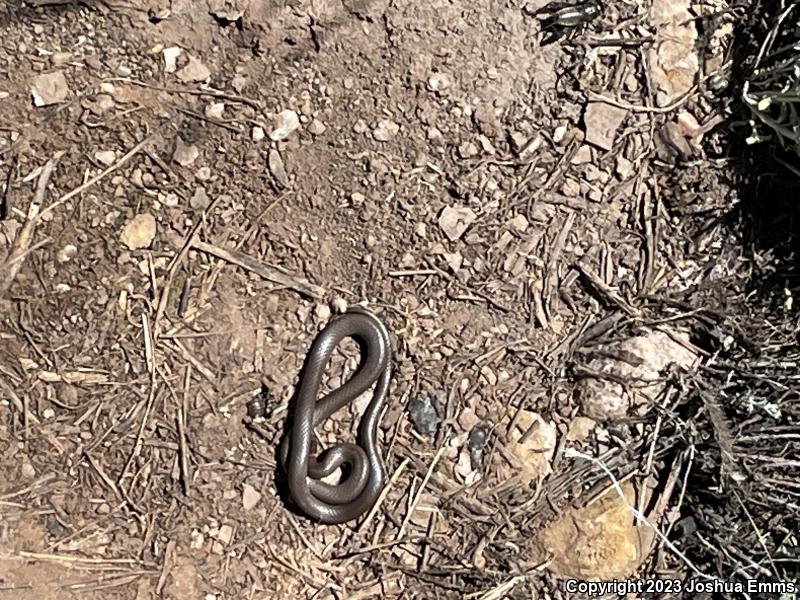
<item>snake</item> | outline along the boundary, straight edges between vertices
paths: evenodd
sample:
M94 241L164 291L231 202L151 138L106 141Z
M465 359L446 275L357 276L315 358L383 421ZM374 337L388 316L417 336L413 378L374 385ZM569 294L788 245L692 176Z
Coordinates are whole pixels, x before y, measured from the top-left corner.
M297 390L293 420L281 443L280 458L287 477L290 498L305 515L323 524L340 524L355 519L373 507L384 486L385 472L377 445L377 430L391 378L391 349L389 335L381 319L365 308L357 306L331 320L316 337L307 355ZM371 398L361 418L355 443L338 443L312 457L314 428L330 417L335 412L373 387ZM323 374L336 347L348 336L360 342L362 349L362 361L357 371L347 381L318 400ZM341 467L346 477L335 485L321 480L333 473Z

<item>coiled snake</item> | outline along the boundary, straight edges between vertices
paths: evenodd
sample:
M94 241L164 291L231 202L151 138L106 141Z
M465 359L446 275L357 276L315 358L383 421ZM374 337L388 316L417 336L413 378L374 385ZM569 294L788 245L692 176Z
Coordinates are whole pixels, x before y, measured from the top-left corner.
M391 376L391 350L388 332L383 324L373 313L356 306L330 322L315 339L306 360L297 396L291 429L283 439L280 450L281 461L288 478L290 496L301 510L311 518L326 524L342 523L356 518L374 505L383 486L385 474L377 446L377 428ZM315 457L311 457L313 429L336 411L374 386L372 398L363 415L358 429L357 444L343 443L332 446ZM317 401L323 373L333 352L340 342L349 336L361 342L364 356L357 372L341 386ZM329 484L320 480L334 472L342 466L347 476L340 484Z

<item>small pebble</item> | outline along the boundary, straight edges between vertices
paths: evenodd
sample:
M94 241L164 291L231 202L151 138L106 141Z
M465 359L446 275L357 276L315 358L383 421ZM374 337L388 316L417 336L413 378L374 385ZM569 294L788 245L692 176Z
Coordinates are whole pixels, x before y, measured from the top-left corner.
M431 436L435 434L441 420L429 396L425 395L414 398L409 404L408 408L411 419L415 427L420 434Z
M312 135L317 136L324 134L327 128L320 120L314 119L308 126L308 130Z
M148 213L142 213L130 220L124 227L120 236L120 241L129 249L134 250L149 247L155 237L156 231L156 222L154 216Z
M379 121L376 127L373 131L373 136L376 141L385 142L392 140L398 133L401 127L396 123L387 119Z
M77 255L77 247L71 244L67 244L58 252L56 256L56 260L60 263L64 263L68 262Z
M112 150L107 150L103 151L99 151L95 152L94 157L97 161L106 166L111 166L116 160L116 152Z
M274 141L280 141L286 139L295 131L300 127L299 115L294 110L285 110L278 114L275 120L275 126L270 135L270 139Z
M254 508L259 502L261 498L261 494L252 486L246 483L243 485L242 500L242 504L245 511L248 511Z

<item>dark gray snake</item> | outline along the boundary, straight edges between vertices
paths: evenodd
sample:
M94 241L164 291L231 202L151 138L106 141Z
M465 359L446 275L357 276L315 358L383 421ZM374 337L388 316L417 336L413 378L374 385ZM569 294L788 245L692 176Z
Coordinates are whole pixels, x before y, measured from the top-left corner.
M388 333L384 325L373 313L356 306L330 322L316 338L307 357L298 391L291 430L283 440L280 451L282 464L287 475L290 496L300 509L311 518L326 524L342 523L358 517L373 506L383 486L385 475L376 442L378 423L391 377L391 351ZM357 444L343 443L335 445L312 458L313 429L336 411L374 386L372 398L363 415L358 429ZM357 372L341 386L317 401L323 373L335 348L346 337L353 337L363 344L364 356ZM327 484L320 479L333 473L342 466L347 477L339 484Z

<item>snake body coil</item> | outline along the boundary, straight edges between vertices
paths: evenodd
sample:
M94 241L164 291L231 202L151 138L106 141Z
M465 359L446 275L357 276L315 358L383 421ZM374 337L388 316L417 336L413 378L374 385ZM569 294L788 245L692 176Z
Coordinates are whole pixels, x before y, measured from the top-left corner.
M368 310L357 307L330 322L316 338L307 357L297 396L292 427L281 446L281 459L288 478L290 496L303 512L317 521L328 524L341 523L354 519L372 507L381 491L385 476L376 441L378 423L391 376L389 335L383 323ZM317 456L311 458L313 429L336 411L374 386L372 398L363 415L359 426L357 444L343 443L330 447ZM340 342L347 337L352 337L362 342L365 355L357 372L341 386L317 401L323 373L333 352ZM336 486L320 480L344 466L347 478Z

